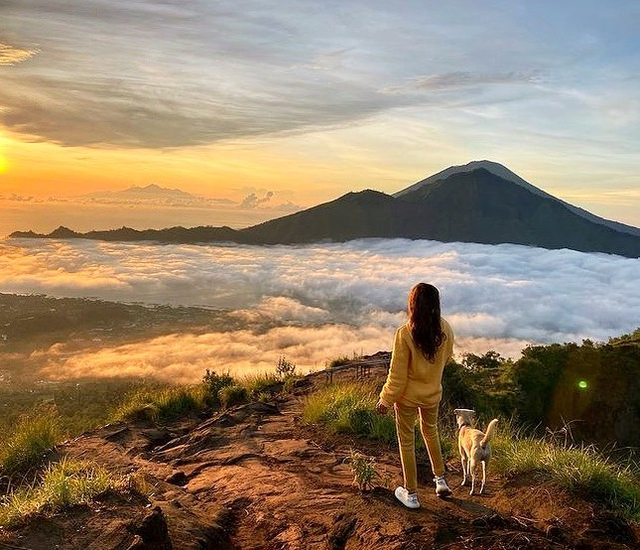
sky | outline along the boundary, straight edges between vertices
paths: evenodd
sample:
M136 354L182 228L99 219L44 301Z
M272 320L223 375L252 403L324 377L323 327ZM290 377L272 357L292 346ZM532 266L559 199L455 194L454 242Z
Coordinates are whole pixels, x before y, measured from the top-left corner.
M84 349L77 341L62 342L36 352L28 359L47 366L41 375L51 378L73 378L89 376L154 376L172 381L193 382L200 380L206 369L239 373L273 369L282 354L303 372L322 368L334 358L390 350L395 329L406 321L406 296L416 281L428 280L440 289L443 314L453 326L458 360L466 352L482 354L491 349L517 359L525 345L576 342L588 338L602 343L640 327L640 260L605 254L590 254L567 250L548 250L510 244L490 245L395 239L366 239L341 243L292 246L192 245L159 245L75 240L71 241L12 239L0 242L0 288L3 292L47 294L51 296L92 297L115 301L205 306L224 309L233 321L227 330L185 331L127 344L92 344Z
M62 224L81 231L127 225L139 228L173 225L248 225L330 200L347 192L370 188L392 193L449 166L480 159L498 161L543 190L604 217L640 227L640 5L637 1L569 0L564 2L510 0L483 2L462 1L294 0L1 0L0 9L0 189L1 235L16 229L50 230ZM114 192L153 184L186 192L200 199L200 204L151 204L130 200L131 210L86 195Z

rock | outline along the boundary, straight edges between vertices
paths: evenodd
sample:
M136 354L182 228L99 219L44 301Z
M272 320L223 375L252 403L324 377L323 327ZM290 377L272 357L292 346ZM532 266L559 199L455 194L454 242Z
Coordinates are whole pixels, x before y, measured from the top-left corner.
M171 484L180 486L184 486L188 484L189 480L186 474L182 471L176 471L165 479L166 482Z
M353 515L348 515L344 516L341 514L336 518L336 522L331 531L328 538L328 548L331 550L344 550L348 540L353 533L357 522L357 517Z
M164 514L159 507L155 507L148 512L143 518L139 525L135 529L134 534L138 537L142 539L142 545L133 548L148 550L173 550L173 546L169 537L167 525Z

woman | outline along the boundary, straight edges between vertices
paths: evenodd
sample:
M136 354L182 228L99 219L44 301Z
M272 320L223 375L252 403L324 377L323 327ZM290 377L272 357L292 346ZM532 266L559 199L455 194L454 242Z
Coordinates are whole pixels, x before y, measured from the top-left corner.
M393 406L395 410L395 419L404 480L404 485L395 490L395 497L408 508L419 508L420 504L417 495L417 470L415 452L415 434L414 430L416 415L420 415L420 427L428 452L436 486L436 494L442 498L452 493L444 478L445 469L441 451L437 423L438 409L442 394L441 381L444 367L452 356L454 339L453 332L448 322L441 317L439 293L437 288L429 284L419 283L411 291L408 298L408 322L396 331L389 373L376 408L378 413L385 414Z

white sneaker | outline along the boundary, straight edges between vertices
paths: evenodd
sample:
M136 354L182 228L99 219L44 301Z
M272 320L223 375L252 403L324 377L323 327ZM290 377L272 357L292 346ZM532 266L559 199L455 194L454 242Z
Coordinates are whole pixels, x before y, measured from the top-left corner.
M417 493L409 493L404 487L400 486L395 489L395 497L406 507L412 509L416 509L420 507L420 504L418 498Z
M451 495L452 491L447 484L444 476L439 476L434 478L435 483L436 487L435 491L437 496L443 498Z

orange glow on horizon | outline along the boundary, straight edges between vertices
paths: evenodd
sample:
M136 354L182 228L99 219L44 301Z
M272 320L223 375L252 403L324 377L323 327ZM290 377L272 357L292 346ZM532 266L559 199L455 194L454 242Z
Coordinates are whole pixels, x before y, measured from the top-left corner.
M334 167L329 169L315 160L275 145L255 144L219 144L178 150L128 149L77 147L64 147L48 142L27 142L6 134L0 137L0 193L13 193L44 198L53 196L65 198L101 191L118 191L134 186L146 186L152 183L168 188L178 188L186 192L203 197L240 200L252 190L262 189L275 191L282 198L281 192L286 192L288 200L305 206L332 199L354 186L351 173L346 169L337 175ZM8 151L11 159L10 170L5 173L7 163Z
M6 173L9 164L6 152L8 147L9 140L4 136L2 132L0 132L0 175Z

